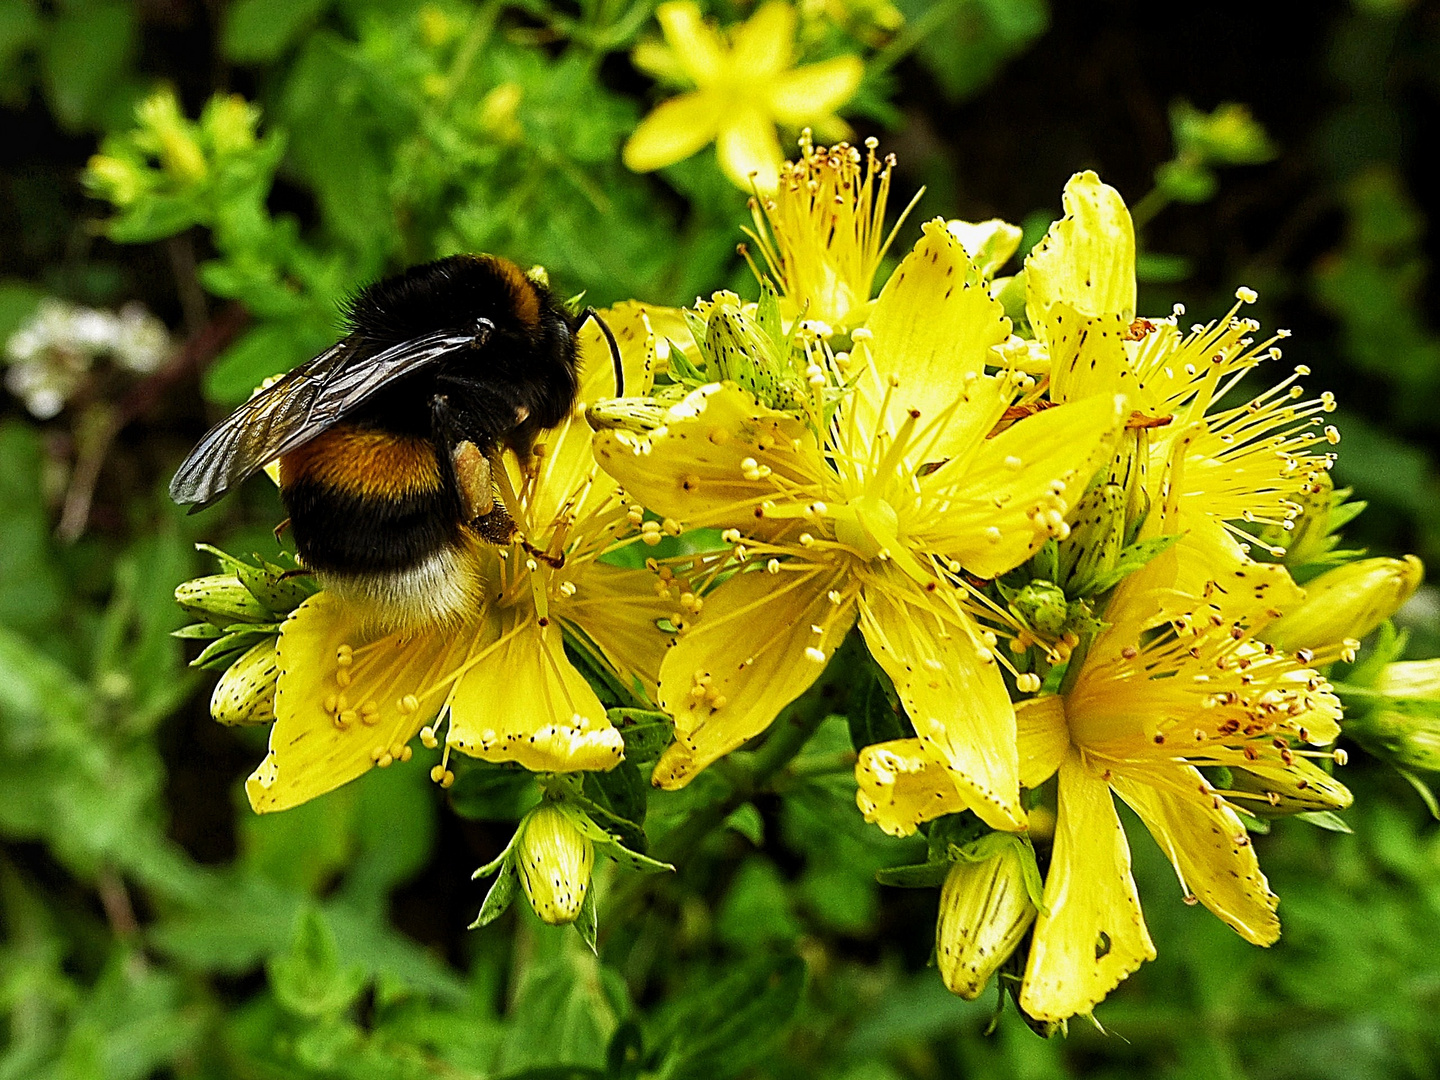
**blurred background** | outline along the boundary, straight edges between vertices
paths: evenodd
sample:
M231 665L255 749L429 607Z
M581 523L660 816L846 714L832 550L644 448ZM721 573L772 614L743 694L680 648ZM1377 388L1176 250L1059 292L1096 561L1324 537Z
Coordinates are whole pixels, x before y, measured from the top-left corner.
M186 517L164 497L169 473L201 432L263 377L303 361L336 338L336 303L374 276L461 249L544 263L561 294L679 304L720 286L756 294L735 246L749 214L709 149L653 175L627 171L620 145L665 89L631 55L658 33L650 0L0 0L0 768L0 1079L191 1077L840 1077L851 1080L953 1077L1396 1078L1440 1073L1440 828L1404 778L1360 754L1344 777L1357 793L1348 835L1281 820L1257 842L1286 930L1274 949L1251 948L1202 909L1188 907L1155 846L1133 829L1140 890L1160 954L1096 1012L1108 1035L1081 1022L1047 1042L1007 1011L988 1035L995 1001L952 998L930 967L936 893L879 888L872 873L916 853L860 823L849 778L824 764L850 745L843 721L826 725L808 750L814 778L743 806L667 879L601 890L601 960L518 909L484 931L466 932L483 894L469 874L508 841L524 791L494 770L471 769L443 797L418 770L384 770L290 813L253 817L238 785L263 754L264 730L220 728L207 716L211 676L191 670L173 586L213 567L195 541L274 556L279 500L259 482L213 509ZM866 76L843 115L899 158L891 212L926 187L896 250L931 216L1010 219L1038 240L1072 171L1092 167L1127 197L1141 230L1141 312L1221 316L1239 284L1259 290L1256 318L1294 331L1285 353L1340 399L1338 481L1370 506L1346 531L1351 546L1440 560L1440 283L1436 277L1440 117L1440 4L1397 0L1189 4L1008 0L800 0L797 50L806 60L858 54ZM1400 615L1416 657L1440 653L1440 593L1426 586ZM700 783L650 806L654 837L708 796ZM716 0L706 14L732 25L754 8Z

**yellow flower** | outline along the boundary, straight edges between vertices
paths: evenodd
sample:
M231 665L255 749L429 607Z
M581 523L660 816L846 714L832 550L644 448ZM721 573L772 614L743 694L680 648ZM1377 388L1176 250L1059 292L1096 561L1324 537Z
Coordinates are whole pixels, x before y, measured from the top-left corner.
M1269 594L1253 595L1251 629L1299 601L1301 595L1282 568L1258 564L1246 557L1251 544L1263 544L1246 526L1261 525L1289 531L1335 458L1328 450L1339 434L1318 418L1336 407L1330 393L1305 402L1295 380L1309 372L1305 367L1242 405L1210 411L1238 381L1265 360L1278 358L1283 331L1256 345L1257 322L1236 316L1242 304L1255 300L1252 290L1239 289L1235 307L1221 320L1180 330L1181 308L1165 319L1136 318L1134 225L1120 195L1089 171L1070 178L1064 193L1065 215L1026 259L1027 316L1048 358L1051 401L1071 401L1102 392L1126 394L1133 413L1111 472L1111 482L1126 488L1133 521L1153 506L1142 536L1185 534L1182 544L1205 548L1212 564L1230 563L1221 581L1266 579ZM1178 551L1171 559L1182 578L1189 555Z
M1117 403L1107 396L1046 411L988 438L1027 377L983 373L1010 324L982 286L968 284L971 263L942 222L933 222L882 291L867 325L855 331L856 387L823 425L765 408L732 384L705 386L671 409L663 427L644 440L617 430L597 435L595 456L638 502L689 526L722 528L733 549L725 558L695 564L691 581L674 580L691 613L661 668L660 704L675 717L677 739L657 765L653 782L672 789L767 727L780 710L813 683L834 650L857 620L874 657L890 675L927 749L990 825L1021 829L1013 712L994 652L995 636L978 625L955 578L962 568L992 578L1023 562L1047 538L1064 534L1068 504L1109 454ZM816 351L815 368L841 360Z
M771 0L725 37L704 21L699 6L691 0L674 0L660 5L657 14L668 48L659 45L636 50L635 63L655 74L694 85L697 89L661 103L642 121L623 148L624 164L638 172L652 171L690 157L714 140L722 169L741 188L775 191L782 159L775 124L796 128L809 123L842 133L847 127L834 113L854 95L864 71L860 58L848 54L814 64L794 66L796 12L782 0Z
M1128 845L1110 794L1117 793L1141 819L1174 866L1189 902L1199 901L1253 944L1269 945L1279 936L1275 904L1234 805L1256 809L1275 801L1263 791L1217 790L1198 768L1218 765L1264 779L1276 790L1323 790L1332 808L1348 805L1349 793L1308 762L1298 744L1327 744L1338 735L1339 704L1325 681L1302 662L1248 636L1224 593L1196 611L1170 611L1163 631L1147 630L1159 571L1145 567L1123 582L1103 615L1109 626L1093 643L1077 676L1063 694L1038 697L1018 706L1022 783L1032 789L1059 772L1059 803L1055 843L1020 1000L1027 1012L1044 1021L1087 1012L1142 962L1155 956L1130 874Z
M652 577L646 571L621 569L596 560L631 524L614 488L596 469L582 407L537 448L537 468L524 477L512 460L505 499L521 533L509 547L474 546L475 569L484 582L485 603L471 617L453 625L367 638L363 614L323 591L308 599L283 624L278 646L279 676L269 754L247 782L246 791L257 813L288 808L333 789L371 769L409 760L417 732L427 747L436 746L439 718L449 718L445 746L492 762L514 761L538 772L609 768L621 759L624 744L593 690L565 656L561 630L608 662L628 685L636 678L650 695L667 639L655 625L672 608L654 596ZM648 387L654 347L639 305L622 305L605 316L622 344L627 385ZM612 357L592 324L582 332L582 400L593 400L610 388ZM443 762L430 775L444 785L452 779Z
M744 230L756 244L782 298L782 312L788 320L800 316L845 331L864 322L871 308L875 274L909 208L887 234L884 225L893 155L880 162L875 153L876 139L866 140L866 154L843 142L833 147L814 147L808 130L802 134L800 160L784 165L776 192L751 199L750 208L755 228Z
M1190 612L1171 609L1161 632L1149 625L1158 575L1147 566L1123 581L1104 614L1108 627L1076 661L1082 668L1064 691L1023 701L1016 708L1022 786L1035 790L1059 772L1054 846L1020 997L1021 1006L1034 1018L1054 1022L1089 1010L1154 953L1130 870L1129 846L1113 803L1112 791L1134 810L1175 867L1188 902L1201 902L1250 942L1268 946L1280 934L1275 905L1236 809L1341 809L1350 803L1349 791L1304 758L1315 753L1296 746L1329 743L1338 735L1339 704L1326 681L1302 662L1247 635L1223 599ZM934 798L939 770L919 754L918 740L900 740L866 749L857 765L861 805L878 807L872 819L910 831L916 822L964 809L964 798ZM1232 790L1218 790L1199 769L1221 765L1236 775Z

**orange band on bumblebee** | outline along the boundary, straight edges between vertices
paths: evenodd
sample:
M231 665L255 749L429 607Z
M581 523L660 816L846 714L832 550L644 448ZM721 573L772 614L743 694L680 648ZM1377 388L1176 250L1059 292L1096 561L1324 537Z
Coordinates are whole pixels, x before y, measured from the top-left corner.
M442 484L440 469L432 443L424 438L401 436L377 430L338 426L325 432L280 460L280 484L283 489L304 480L347 494L374 497L397 497L438 491Z

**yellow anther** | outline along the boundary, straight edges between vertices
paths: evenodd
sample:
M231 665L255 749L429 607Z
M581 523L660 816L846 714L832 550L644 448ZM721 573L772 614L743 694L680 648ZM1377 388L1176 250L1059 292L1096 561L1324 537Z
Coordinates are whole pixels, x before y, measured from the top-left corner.
M412 694L407 694L399 700L399 711L403 714L408 714L413 713L418 710L420 704L418 698Z
M353 709L341 710L336 719L342 727L347 727L355 723L359 716L358 712ZM367 722L374 723L374 719L367 717Z
M446 773L446 769L443 765L437 764L430 771L429 775L432 781L436 783L441 783Z
M423 746L428 749L435 749L438 745L438 740L434 728L429 726L425 726L419 732L420 738Z

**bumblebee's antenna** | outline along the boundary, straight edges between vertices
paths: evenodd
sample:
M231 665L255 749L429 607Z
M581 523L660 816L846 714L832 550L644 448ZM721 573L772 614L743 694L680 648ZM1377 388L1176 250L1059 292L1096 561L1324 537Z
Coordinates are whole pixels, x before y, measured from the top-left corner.
M624 377L622 357L618 344L610 328L593 306L585 308L577 325L577 330L588 321L593 320L599 327L608 344L611 353L614 370L615 386L615 397L624 397Z

